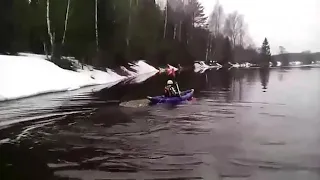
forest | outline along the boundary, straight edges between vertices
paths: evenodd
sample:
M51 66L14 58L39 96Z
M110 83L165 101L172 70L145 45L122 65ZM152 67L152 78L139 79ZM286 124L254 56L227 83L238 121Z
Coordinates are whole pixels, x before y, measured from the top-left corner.
M47 55L55 64L65 63L62 57L72 56L84 63L100 67L116 67L142 58L150 64L157 66L172 64L191 65L195 61L217 61L224 65L230 62L251 62L256 63L261 58L269 60L253 44L247 31L248 25L241 14L235 11L229 14L224 13L223 6L217 3L208 17L204 14L204 8L198 0L170 0L164 1L146 0L27 0L0 0L0 38L0 54L14 54L18 52L28 52ZM271 57L270 53L263 52Z

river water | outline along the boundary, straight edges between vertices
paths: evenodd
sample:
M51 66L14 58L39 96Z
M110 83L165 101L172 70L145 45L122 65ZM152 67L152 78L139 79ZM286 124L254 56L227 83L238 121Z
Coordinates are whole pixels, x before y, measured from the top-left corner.
M80 179L84 180L103 179L175 179L242 180L320 180L320 69L277 69L265 70L253 69L251 70L212 70L201 74L183 72L177 76L181 90L195 88L195 98L190 102L176 106L159 105L150 107L141 105L142 99L148 95L156 95L160 94L167 79L165 75L157 75L139 84L120 84L108 89L104 89L97 93L84 93L74 92L53 94L0 103L0 179L30 179L34 180L57 179Z

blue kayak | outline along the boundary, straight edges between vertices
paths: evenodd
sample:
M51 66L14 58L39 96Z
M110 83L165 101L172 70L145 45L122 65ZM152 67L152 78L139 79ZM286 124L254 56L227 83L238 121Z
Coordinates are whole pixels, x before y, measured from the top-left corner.
M160 96L156 96L152 97L148 96L147 98L150 102L151 104L166 103L173 104L177 104L181 102L189 100L193 97L194 89L190 89L192 90L189 90L181 92L181 96L179 97L165 97L164 95Z

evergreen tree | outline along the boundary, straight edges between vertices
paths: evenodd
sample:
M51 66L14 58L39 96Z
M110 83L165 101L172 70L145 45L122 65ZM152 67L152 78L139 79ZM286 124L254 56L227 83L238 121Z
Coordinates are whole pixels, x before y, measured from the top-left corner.
M267 39L268 38L265 38L262 45L260 53L261 58L260 65L262 67L269 67L270 62L272 61L271 56L270 48L269 43Z
M192 26L195 27L205 27L206 25L207 17L206 17L204 12L204 8L201 3L197 0L189 0L186 9L187 7L187 13L189 13L192 19Z

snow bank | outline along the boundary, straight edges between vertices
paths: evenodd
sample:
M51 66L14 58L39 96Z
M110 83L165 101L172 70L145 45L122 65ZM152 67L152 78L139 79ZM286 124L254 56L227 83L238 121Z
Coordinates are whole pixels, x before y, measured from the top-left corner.
M48 57L45 55L39 54L25 53L18 53L19 56L33 57L42 58L40 59L45 59Z
M158 70L152 66L148 64L143 60L140 60L138 61L134 64L128 64L131 66L129 67L135 70L137 74L145 74L149 73L158 72Z
M82 87L94 85L105 85L110 88L109 84L114 85L128 77L119 75L111 69L106 69L106 71L97 70L90 66L83 66L83 69L78 69L75 71L66 70L61 68L49 61L45 60L46 56L44 55L39 55L24 53L19 54L23 56L16 56L0 55L0 101L21 98L46 93L65 91L78 89ZM142 74L153 72L157 72L157 70L143 61L139 61L131 66L137 72L133 72L126 69L130 76L136 77ZM78 62L74 58L72 61ZM141 82L140 78L137 82ZM141 79L145 81L145 78Z
M200 73L201 74L208 70L210 68L195 68L194 71L196 73Z
M128 77L134 77L138 75L138 74L127 69L126 67L122 66L120 68L124 73L125 71L125 75L126 73Z
M1 100L13 99L17 98L30 96L43 93L68 90L72 89L76 89L82 86L94 84L94 80L89 77L75 72L69 71L62 69L50 62L44 60L40 57L8 56L0 55L0 92Z
M127 74L129 75L127 76L131 78L131 79L138 76L151 73L157 72L160 70L158 70L152 66L148 64L143 60L140 60L134 63L128 63L129 66L133 71L128 70L126 67L122 66L121 65L120 69Z
M116 73L112 70L110 69L106 69L106 71L97 70L95 69L91 66L84 66L83 69L78 69L77 72L84 74L93 79L94 79L96 84L104 84L112 82L118 82L126 78L125 76L121 76Z
M235 68L239 68L240 66L240 64L238 63L233 64L230 62L227 63L230 65L231 65L231 67Z
M294 62L289 62L289 65L293 66L297 66L302 65L302 62L300 61L292 61Z
M37 54L22 52L18 53L16 53L20 56L34 57L38 57L44 59L51 58L51 55L46 56L46 55L41 54ZM79 64L80 64L79 61L78 61L73 57L67 56L63 56L61 57L69 60L70 60Z
M120 77L111 72L111 73L96 70L90 71L86 69L76 72L63 69L50 62L45 60L41 56L10 56L0 55L0 101L25 97L45 93L72 90L78 89L85 86L104 84L110 83L124 79L124 77Z
M222 67L219 63L215 62L215 65L208 65L203 61L198 61L194 63L194 72L202 73L209 69L213 69L216 68L218 69Z
M195 62L194 65L195 69L206 69L210 67L202 61L198 61L200 62Z
M148 72L150 73L145 73L135 77L130 78L127 80L123 82L126 84L137 84L141 83L145 81L156 74L158 73L156 72Z

